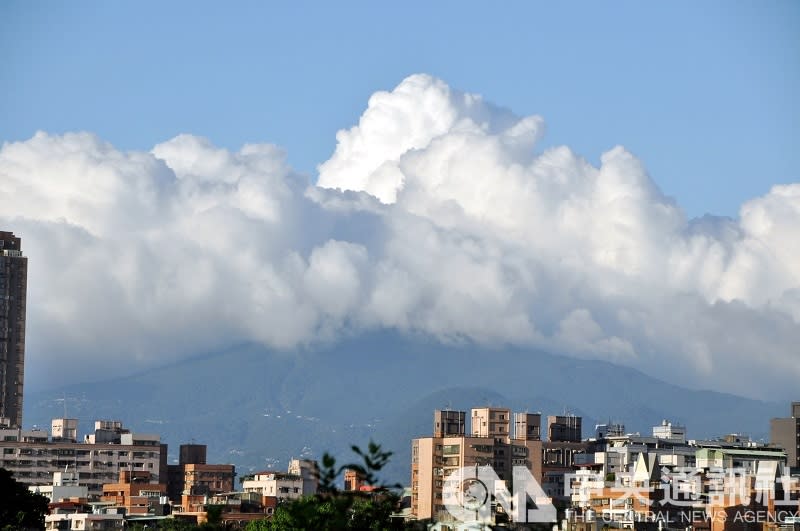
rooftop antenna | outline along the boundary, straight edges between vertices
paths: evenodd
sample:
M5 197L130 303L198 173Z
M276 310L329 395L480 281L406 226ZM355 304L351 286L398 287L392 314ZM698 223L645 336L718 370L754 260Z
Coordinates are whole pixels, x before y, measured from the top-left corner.
M56 402L61 401L62 401L62 405L64 409L64 414L63 418L67 418L67 410L66 397L66 393L64 393L62 399L55 399Z

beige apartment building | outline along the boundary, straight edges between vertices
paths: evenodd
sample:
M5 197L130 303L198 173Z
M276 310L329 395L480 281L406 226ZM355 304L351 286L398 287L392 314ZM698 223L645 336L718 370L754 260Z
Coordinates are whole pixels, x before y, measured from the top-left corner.
M471 409L471 435L466 434L465 411L438 410L434 411L433 436L414 439L412 443L411 469L411 513L418 519L449 520L449 515L445 508L443 496L445 478L461 467L482 466L492 466L497 476L511 488L511 474L513 466L525 466L538 481L542 476L541 460L542 444L540 437L541 417L539 413L518 413L514 414L507 408L486 407Z
M366 485L363 474L353 469L345 469L343 475L344 491L351 492L357 492L362 490Z
M117 482L122 470L150 472L154 484L167 477L167 445L161 443L158 435L132 433L117 421L96 421L94 432L86 436L83 442L77 441L77 419L54 419L51 425L52 437L45 429L24 430L20 428L0 428L0 466L13 472L16 480L29 485L52 485L54 472L76 472L79 484L87 487L90 498L98 499L102 494L104 484Z

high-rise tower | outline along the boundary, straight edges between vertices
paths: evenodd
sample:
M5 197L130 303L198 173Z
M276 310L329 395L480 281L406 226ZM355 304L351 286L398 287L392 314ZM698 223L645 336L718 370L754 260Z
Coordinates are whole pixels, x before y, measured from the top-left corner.
M27 258L22 255L20 238L9 232L0 231L0 423L20 428L22 424L24 369L26 311L27 273Z

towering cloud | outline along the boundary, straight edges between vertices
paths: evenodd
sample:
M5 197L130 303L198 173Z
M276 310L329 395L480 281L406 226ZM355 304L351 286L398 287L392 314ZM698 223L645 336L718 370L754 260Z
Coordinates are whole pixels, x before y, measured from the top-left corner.
M4 199L0 224L22 234L30 260L29 350L34 372L67 375L95 371L90 377L135 367L247 340L285 350L380 328L426 334L434 341L527 346L578 357L610 359L685 384L782 399L795 392L800 372L796 347L800 342L800 239L800 184L777 187L743 205L738 220L709 217L688 221L679 206L661 193L639 160L620 146L607 151L596 168L566 147L536 150L545 126L541 117L520 117L426 75L414 75L390 92L375 93L356 127L338 133L335 154L320 166L318 184L305 182L288 167L280 148L250 144L235 152L217 148L204 139L185 134L157 146L149 153L123 153L90 134L37 135L28 141L4 145L0 151L0 194Z

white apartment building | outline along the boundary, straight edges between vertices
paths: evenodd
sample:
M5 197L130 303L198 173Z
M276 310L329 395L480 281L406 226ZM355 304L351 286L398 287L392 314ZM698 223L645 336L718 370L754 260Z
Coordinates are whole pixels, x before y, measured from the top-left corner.
M56 437L50 437L45 429L24 430L20 428L0 428L0 466L13 472L15 479L30 486L52 486L55 472L71 472L77 474L78 485L87 486L89 498L98 498L102 494L103 484L117 482L120 470L143 471L151 472L154 482L166 482L166 469L167 445L161 443L158 435L132 433L117 421L96 421L94 433L86 436L83 442L77 442L77 422L73 419L54 419L52 426Z
M613 435L598 431L598 438L592 441L594 452L587 453L575 464L580 468L569 475L569 481L565 483L565 494L571 495L571 506L580 512L595 511L615 520L638 511L641 518L646 518L648 507L614 507L614 498L623 499L619 492L636 485L648 488L656 495L671 496L680 500L696 500L697 507L702 513L710 484L717 481L733 482L741 488L752 484L772 486L785 471L786 451L751 442L746 437L731 435L712 441L687 440L685 428L666 421L653 428L653 437L644 437L637 434L622 435L620 431L615 430Z
M34 493L46 496L50 502L58 502L62 500L73 498L88 499L88 486L78 484L78 475L75 471L69 472L62 472L60 471L53 474L53 480L51 485L33 485L29 486L29 490Z
M90 530L95 531L104 531L119 530L123 529L125 525L123 514L103 514L83 513L57 514L45 515L45 531L55 530L84 531Z
M255 493L262 497L274 497L284 500L294 500L303 497L303 477L300 475L276 472L272 471L264 471L255 474L251 480L245 480L242 485L244 492L249 493Z
M305 496L313 495L317 493L319 481L318 479L319 469L316 461L307 459L292 459L289 464L288 469L288 473L294 475L301 476L303 483L302 494Z

